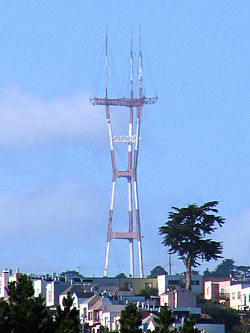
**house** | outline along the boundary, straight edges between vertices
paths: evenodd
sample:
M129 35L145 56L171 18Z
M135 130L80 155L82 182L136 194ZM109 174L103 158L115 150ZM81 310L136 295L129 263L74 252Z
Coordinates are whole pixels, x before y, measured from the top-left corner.
M101 295L94 304L90 307L89 308L86 321L84 322L87 323L88 323L91 328L92 333L97 333L101 324L101 319L103 311L106 305L112 305L112 298L111 298L106 295Z
M120 280L119 289L122 290L129 290L133 291L134 294L139 294L139 293L142 289L146 289L151 288L157 289L157 278L125 278L121 277Z
M231 281L229 280L221 280L217 281L209 280L204 282L204 298L208 300L215 300L220 302L218 303L222 303L227 304L225 303L229 301L229 291L231 283Z
M156 324L154 319L156 316L152 313L146 311L142 311L141 313L142 317L142 323L141 328L143 332L146 332L147 330L154 331L156 326Z
M101 319L101 325L109 329L110 330L112 330L112 324L116 315L120 314L123 309L124 311L124 309L126 305L124 303L123 305L117 304L110 304L105 306L102 312Z
M115 331L120 331L120 321L121 315L120 313L116 315L115 315L113 319L112 326L112 330Z
M64 290L70 286L70 282L61 281L57 279L54 279L56 280L52 281L46 285L46 306L49 307L56 307L58 304L59 306L59 296Z
M16 271L13 275L11 269L5 269L2 272L1 276L0 274L0 298L8 298L8 294L7 293L6 288L8 285L8 283L13 281L17 281L19 272L20 271Z
M88 322L88 312L91 307L99 300L101 296L97 294L94 294L93 296L89 298L84 300L80 305L79 307L80 311L80 320L81 324L85 324L83 323Z
M167 290L171 289L175 289L174 290L183 288L185 284L185 275L181 274L172 275L164 274L162 275L157 276L157 282L159 295L164 294ZM197 273L195 273L191 275L191 290L196 294L202 294L203 290L203 280L202 276Z
M237 310L249 310L250 308L250 284L244 284L240 283L240 284L231 285L230 288L229 292L230 296L230 307L231 307Z
M172 290L168 291L163 294L160 295L160 305L162 306L166 305L171 308L188 307L195 308L197 305L197 295L191 291L184 289L178 289L176 290Z
M73 303L72 307L74 307L79 310L80 306L80 304L86 300L87 299L88 299L95 295L94 294L93 292L86 292L85 288L81 285L75 284L77 285L72 285L70 286L62 292L59 296L59 304L62 309L64 308L63 301L64 297L67 297L68 292L73 298Z
M37 297L41 294L41 295L46 301L46 287L50 282L51 284L51 280L40 279L40 278L38 279L32 279L33 283L34 292L34 296Z

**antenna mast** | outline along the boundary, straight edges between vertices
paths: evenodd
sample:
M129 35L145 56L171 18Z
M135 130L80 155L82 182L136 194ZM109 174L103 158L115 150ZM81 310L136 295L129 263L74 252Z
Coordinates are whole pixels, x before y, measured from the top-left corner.
M108 94L108 26L106 26L106 39L105 56L105 94L107 100Z
M106 26L106 42L105 65L105 98L94 97L90 98L90 102L94 105L98 105L105 106L107 125L109 134L112 171L113 174L108 226L106 254L105 261L104 274L105 278L108 274L109 255L110 249L110 243L112 239L124 240L128 240L129 244L130 264L130 276L134 278L134 251L133 244L135 239L138 243L138 256L140 277L143 278L143 266L139 207L137 176L137 170L139 147L140 130L141 112L144 104L153 104L157 102L158 97L146 98L143 94L142 69L141 34L141 29L140 27L139 41L140 45L139 52L139 60L138 83L139 96L134 98L133 47L132 28L131 31L130 66L130 90L129 97L113 98L108 98L108 32ZM114 205L116 181L121 178L127 179L128 187L128 231L116 232L112 231L112 226ZM129 112L128 135L113 135L111 124L111 108L116 106L127 107ZM128 144L128 162L126 170L118 170L116 166L114 143L124 144ZM133 226L133 219L135 216L136 226ZM135 133L133 133L133 125L135 122ZM135 107L136 112L133 111Z

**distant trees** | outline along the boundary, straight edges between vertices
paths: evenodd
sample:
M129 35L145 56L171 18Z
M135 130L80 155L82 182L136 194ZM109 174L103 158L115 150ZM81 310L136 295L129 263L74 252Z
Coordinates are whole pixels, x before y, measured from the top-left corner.
M117 278L126 278L127 277L124 273L120 273L115 276Z
M164 235L163 244L170 247L169 253L178 253L180 259L182 259L186 268L186 289L191 289L191 268L199 266L199 260L209 261L212 259L216 259L221 258L222 250L222 243L215 241L205 237L216 230L217 226L221 227L225 223L225 219L213 213L219 212L216 208L218 201L211 201L199 206L195 204L192 204L182 208L172 207L172 211L169 212L168 219L164 225L159 228L160 235Z
M235 261L233 259L225 258L215 269L214 271L209 271L208 269L204 271L203 275L207 277L225 277L229 278L232 277L236 277L241 279L244 280L249 277L250 277L250 266L245 266L243 265L239 266L235 265Z
M151 271L151 272L148 276L148 278L153 278L159 276L157 275L167 274L167 273L163 267L158 265L159 266L154 267Z

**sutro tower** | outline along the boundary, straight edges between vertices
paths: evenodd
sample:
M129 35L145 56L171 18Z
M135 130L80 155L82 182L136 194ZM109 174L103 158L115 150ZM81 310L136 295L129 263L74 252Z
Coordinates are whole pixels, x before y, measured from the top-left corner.
M133 244L135 239L138 243L138 253L140 277L143 277L143 264L141 239L140 220L138 192L137 175L138 156L139 152L140 128L142 109L145 104L153 104L157 101L158 97L150 98L146 98L143 93L143 80L142 63L141 40L141 32L139 39L139 53L138 76L138 96L136 97L134 93L133 62L133 53L132 36L131 39L130 64L130 97L112 98L108 98L108 35L106 29L106 42L105 65L105 98L92 97L90 100L93 105L101 105L105 106L107 123L109 135L112 167L113 176L112 181L112 187L107 236L107 242L104 274L105 278L108 274L109 255L110 249L110 243L112 239L128 240L129 244L130 264L130 275L134 278L134 249ZM114 232L112 229L112 224L116 183L119 178L126 178L128 186L127 194L128 196L128 231L124 232ZM117 106L127 108L129 113L128 130L128 135L113 135L111 123L111 107ZM115 151L115 144L128 144L127 170L118 170L116 166ZM134 217L136 222L135 228L133 224Z

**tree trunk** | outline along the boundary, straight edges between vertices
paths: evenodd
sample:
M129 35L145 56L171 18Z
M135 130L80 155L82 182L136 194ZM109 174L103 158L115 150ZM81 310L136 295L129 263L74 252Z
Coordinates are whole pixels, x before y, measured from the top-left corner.
M186 261L186 290L191 290L191 257L188 257Z

